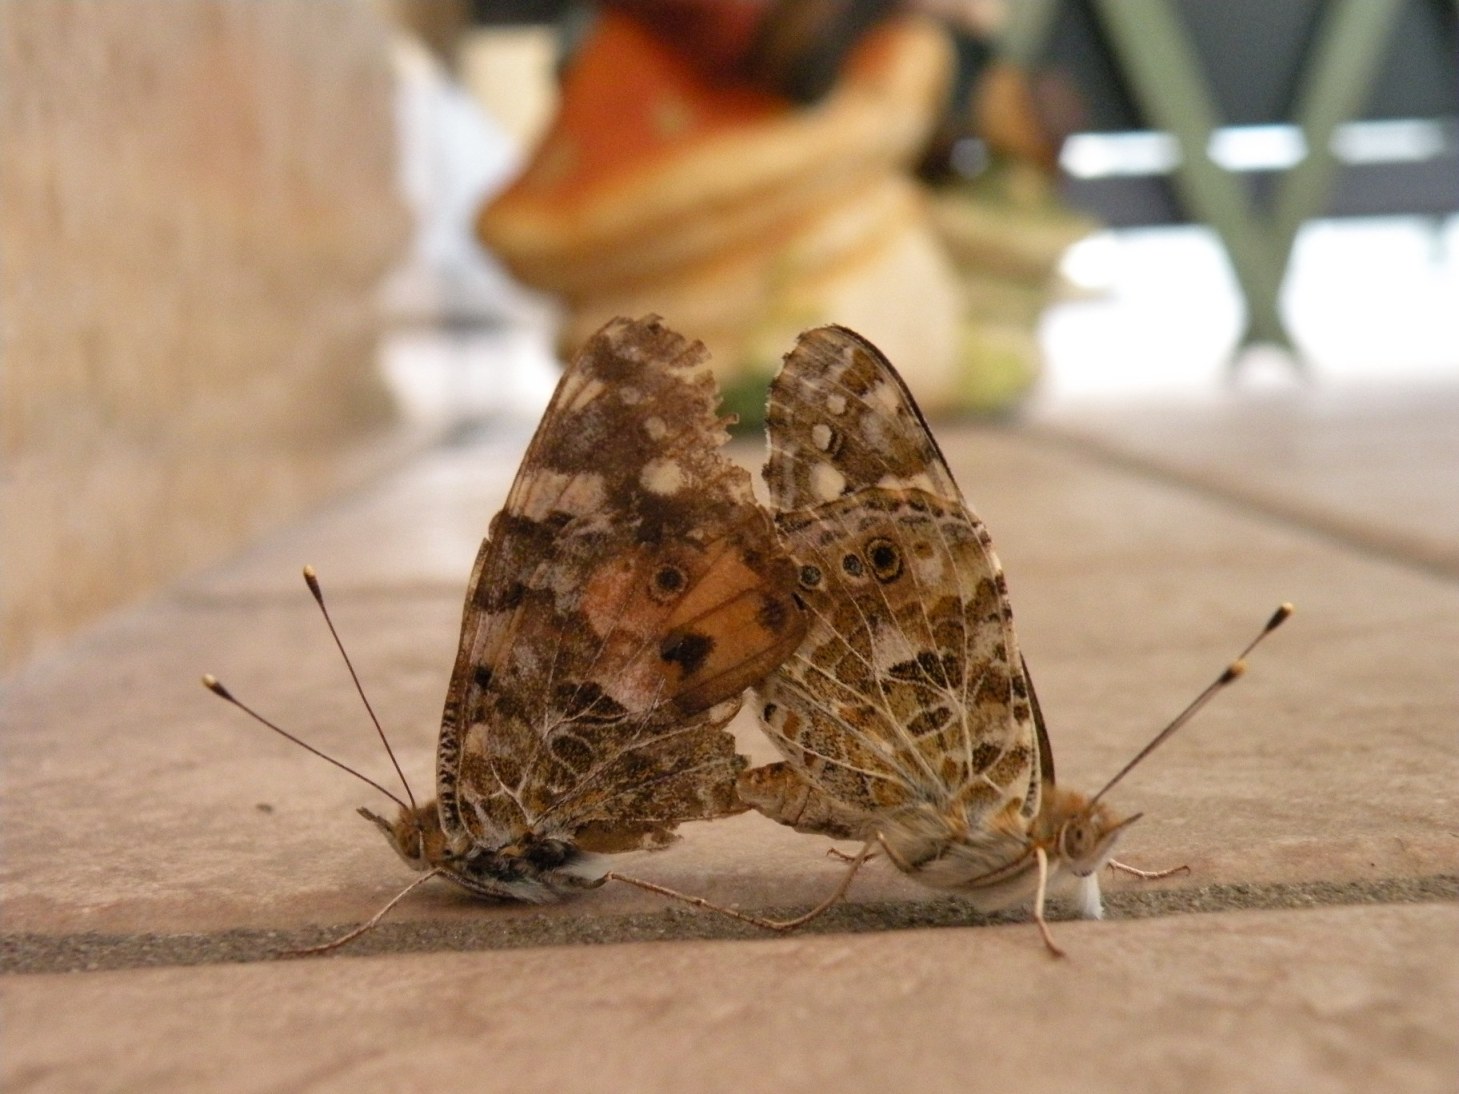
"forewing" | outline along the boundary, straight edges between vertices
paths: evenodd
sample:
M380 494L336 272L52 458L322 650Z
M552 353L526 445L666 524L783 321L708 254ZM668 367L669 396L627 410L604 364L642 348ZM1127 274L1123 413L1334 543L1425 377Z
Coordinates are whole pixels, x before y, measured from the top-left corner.
M806 509L867 487L914 488L961 505L961 497L944 458L904 382L877 348L853 331L831 325L803 333L771 385L767 413L770 454L764 473L774 507L783 511Z
M722 726L738 705L738 696L795 648L804 625L792 598L794 568L777 547L769 520L753 501L748 475L719 452L726 435L715 413L715 388L702 344L687 342L653 319L612 322L593 338L568 367L478 559L464 613L461 645L443 719L437 777L444 828L496 847L527 831L576 838L613 849L662 840L680 820L734 811L733 779L742 764Z

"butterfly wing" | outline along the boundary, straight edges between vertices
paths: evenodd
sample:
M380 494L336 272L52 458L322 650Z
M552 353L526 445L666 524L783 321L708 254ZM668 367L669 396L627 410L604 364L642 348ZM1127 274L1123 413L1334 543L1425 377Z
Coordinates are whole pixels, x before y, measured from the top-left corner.
M1031 695L1015 638L1004 576L983 524L964 502L915 403L892 367L872 345L853 333L833 326L804 334L772 386L769 412L771 455L766 471L784 544L799 568L799 594L810 620L798 651L758 687L766 731L786 761L741 777L740 794L773 819L830 835L869 837L890 814L921 809L974 822L1013 805L1026 819L1037 813L1041 781Z
M687 342L653 318L614 321L593 337L568 367L477 558L466 600L461 643L444 713L437 761L442 825L454 843L500 848L529 833L577 840L585 849L621 849L665 840L677 822L736 811L733 782L743 763L722 727L738 707L740 694L796 647L804 625L791 596L795 570L776 546L770 521L753 501L748 475L719 451L727 436L715 413L716 391L703 345Z
M873 344L847 328L831 326L804 332L771 385L767 413L770 451L764 474L775 507L782 512L808 508L868 487L916 488L961 506L962 496L919 409L900 376Z

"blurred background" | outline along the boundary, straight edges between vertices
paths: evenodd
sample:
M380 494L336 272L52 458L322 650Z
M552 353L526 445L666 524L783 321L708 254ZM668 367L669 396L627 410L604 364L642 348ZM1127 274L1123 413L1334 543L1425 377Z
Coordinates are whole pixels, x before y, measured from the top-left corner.
M1459 387L1459 43L1451 0L661 0L586 3L467 0L13 0L0 7L0 368L4 383L0 667L12 666L104 611L221 558L268 529L430 444L487 432L528 434L565 356L610 316L651 312L711 346L729 406L750 424L762 410L764 384L800 329L830 321L855 327L882 346L930 412L948 420L1095 421L1109 408L1154 421L1175 406L1277 398L1264 430L1331 392Z

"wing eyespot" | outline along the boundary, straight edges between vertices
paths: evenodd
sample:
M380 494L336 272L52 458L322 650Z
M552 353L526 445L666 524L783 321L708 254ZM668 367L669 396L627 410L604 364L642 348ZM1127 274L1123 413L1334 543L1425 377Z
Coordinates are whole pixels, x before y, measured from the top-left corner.
M873 540L867 545L865 554L873 575L881 584L890 584L901 576L903 569L902 553L890 539L880 537Z
M687 576L683 570L671 564L665 564L656 570L649 583L649 596L657 602L664 602L673 599L683 592L688 583Z

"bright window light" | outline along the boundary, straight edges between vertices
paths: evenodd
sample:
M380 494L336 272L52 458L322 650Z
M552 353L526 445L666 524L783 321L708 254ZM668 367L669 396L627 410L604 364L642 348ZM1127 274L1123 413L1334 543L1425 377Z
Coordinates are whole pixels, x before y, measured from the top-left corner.
M1061 155L1061 166L1072 177L1090 179L1103 177L1159 175L1169 173L1180 161L1178 144L1173 136L1162 132L1133 132L1113 134L1075 134L1065 141Z
M1236 172L1286 170L1298 164L1307 154L1306 142L1300 129L1290 125L1270 125L1264 126L1229 127L1216 130L1212 133L1207 149L1208 156L1220 167Z
M1394 162L1420 162L1443 155L1452 142L1453 134L1446 134L1444 126L1436 121L1409 119L1348 123L1337 128L1332 138L1332 151L1337 158L1348 164L1364 164Z
M1069 176L1082 179L1161 175L1170 173L1180 162L1180 147L1172 134L1155 131L1075 134L1064 143L1060 165ZM1337 127L1332 138L1332 153L1344 164L1419 162L1447 154L1457 141L1451 126L1437 120L1403 119L1350 122ZM1288 124L1220 128L1212 132L1206 151L1214 162L1232 172L1281 171L1299 164L1308 152L1301 128Z

